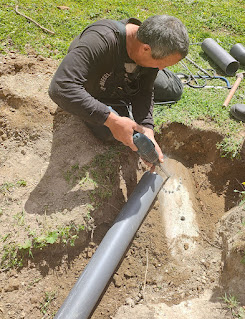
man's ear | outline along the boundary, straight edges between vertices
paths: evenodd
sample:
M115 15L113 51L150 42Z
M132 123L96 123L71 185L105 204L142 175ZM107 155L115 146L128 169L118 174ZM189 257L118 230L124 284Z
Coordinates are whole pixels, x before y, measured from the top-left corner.
M147 44L143 44L143 51L146 53L151 53L151 47Z

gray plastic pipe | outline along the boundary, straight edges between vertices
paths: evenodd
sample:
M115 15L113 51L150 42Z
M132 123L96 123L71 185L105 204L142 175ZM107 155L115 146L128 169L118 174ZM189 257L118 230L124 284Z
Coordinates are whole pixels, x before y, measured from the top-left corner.
M91 259L56 315L54 319L87 319L91 314L96 304L119 263L126 250L145 217L152 203L162 186L164 181L161 176L155 173L146 172L143 176L115 221L113 225L108 231Z
M201 47L202 47L203 51L217 64L227 75L234 75L237 70L238 70L240 63L236 60L225 50L214 40L211 38L206 38L202 43Z
M230 54L243 65L245 65L245 47L240 43L236 43L238 44L233 45L230 51Z

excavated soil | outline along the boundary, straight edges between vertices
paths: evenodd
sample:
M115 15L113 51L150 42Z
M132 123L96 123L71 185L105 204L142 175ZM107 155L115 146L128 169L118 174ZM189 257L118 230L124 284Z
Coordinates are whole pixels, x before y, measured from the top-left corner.
M53 318L56 313L137 184L146 169L135 153L116 143L112 145L121 153L115 162L108 160L108 169L114 173L112 194L97 202L91 197L96 187L89 178L71 183L70 179L77 168L81 169L92 162L98 155L111 153L111 145L102 143L93 136L81 120L62 111L49 99L47 91L50 80L58 65L56 61L33 56L22 56L12 53L0 58L0 140L1 145L0 162L0 241L2 264L0 275L0 318L9 319ZM245 181L244 158L244 147L241 160L231 160L221 157L215 145L223 138L214 132L173 123L163 127L157 139L172 163L172 170L182 174L178 167L184 167L186 174L181 176L188 188L194 203L198 233L194 241L198 248L191 253L185 237L180 240L184 250L177 256L171 252L158 197L153 203L151 208L92 315L91 319L116 318L165 318L212 319L234 318L221 298L226 292L237 295L243 306L245 302L242 275L245 265L240 263L244 238L240 237L240 249L228 246L242 229L245 219L243 207L238 208L239 196L234 190L242 190L241 183ZM76 229L83 224L83 230L77 231L73 247L70 236L65 242L56 242L32 250L30 256L25 255L23 265L13 265L15 258L14 252L30 238L40 238L45 232L71 228Z

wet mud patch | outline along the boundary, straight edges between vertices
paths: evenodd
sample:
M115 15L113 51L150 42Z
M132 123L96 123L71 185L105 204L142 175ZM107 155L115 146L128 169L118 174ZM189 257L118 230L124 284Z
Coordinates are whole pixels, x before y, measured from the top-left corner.
M6 56L0 66L0 138L1 139L0 189L1 206L0 206L1 253L0 291L0 318L53 318L147 168L138 161L138 155L117 144L103 144L94 138L82 121L58 109L47 96L48 84L58 64L36 57ZM207 318L226 318L229 314L223 311L222 305L216 303L218 299L226 291L234 291L234 286L239 284L241 268L237 260L237 276L233 289L229 290L229 283L233 280L231 259L226 259L228 224L220 232L220 222L233 207L238 207L239 193L234 192L235 189L241 189L241 183L245 180L244 159L233 161L222 157L216 147L223 137L211 131L202 131L175 123L165 126L157 137L159 143L168 157L167 164L173 176L171 184L166 184L153 203L149 212L110 282L91 318L157 318L157 311L160 313L159 318L173 318L172 309L181 315L184 308L172 308L194 298L201 300L207 291L211 292L205 300L206 309L214 309L206 302L210 300L219 314ZM168 211L178 212L176 219L180 226L189 221L189 214L185 215L190 210L195 214L195 232L178 232L179 250L176 250L176 236L170 235L166 226L170 219L163 215L163 207ZM236 218L235 228L241 229L242 217ZM169 308L157 310L151 304L167 305ZM18 253L25 252L22 264L18 264ZM178 206L171 206L178 195ZM164 205L165 195L172 196ZM196 314L193 318L206 318ZM237 256L238 248L232 252ZM242 288L235 291L241 294Z

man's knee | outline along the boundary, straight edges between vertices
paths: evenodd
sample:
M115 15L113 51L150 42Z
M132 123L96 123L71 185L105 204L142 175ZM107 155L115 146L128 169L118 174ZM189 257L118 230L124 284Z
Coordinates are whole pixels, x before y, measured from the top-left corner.
M170 71L166 69L162 70L159 70L156 79L154 83L154 100L155 102L176 101L180 99L182 95L183 91L183 86L180 80L177 76L177 75Z
M86 126L90 129L91 132L95 137L104 142L110 142L115 141L115 139L111 132L109 128L103 125L95 125L88 122L84 122Z
M86 126L90 129L94 136L101 140L105 142L110 142L115 141L115 139L109 128L103 125L98 125L92 124L88 122L85 122ZM109 107L110 111L116 114L117 115L119 115L117 111L115 111L110 105Z

